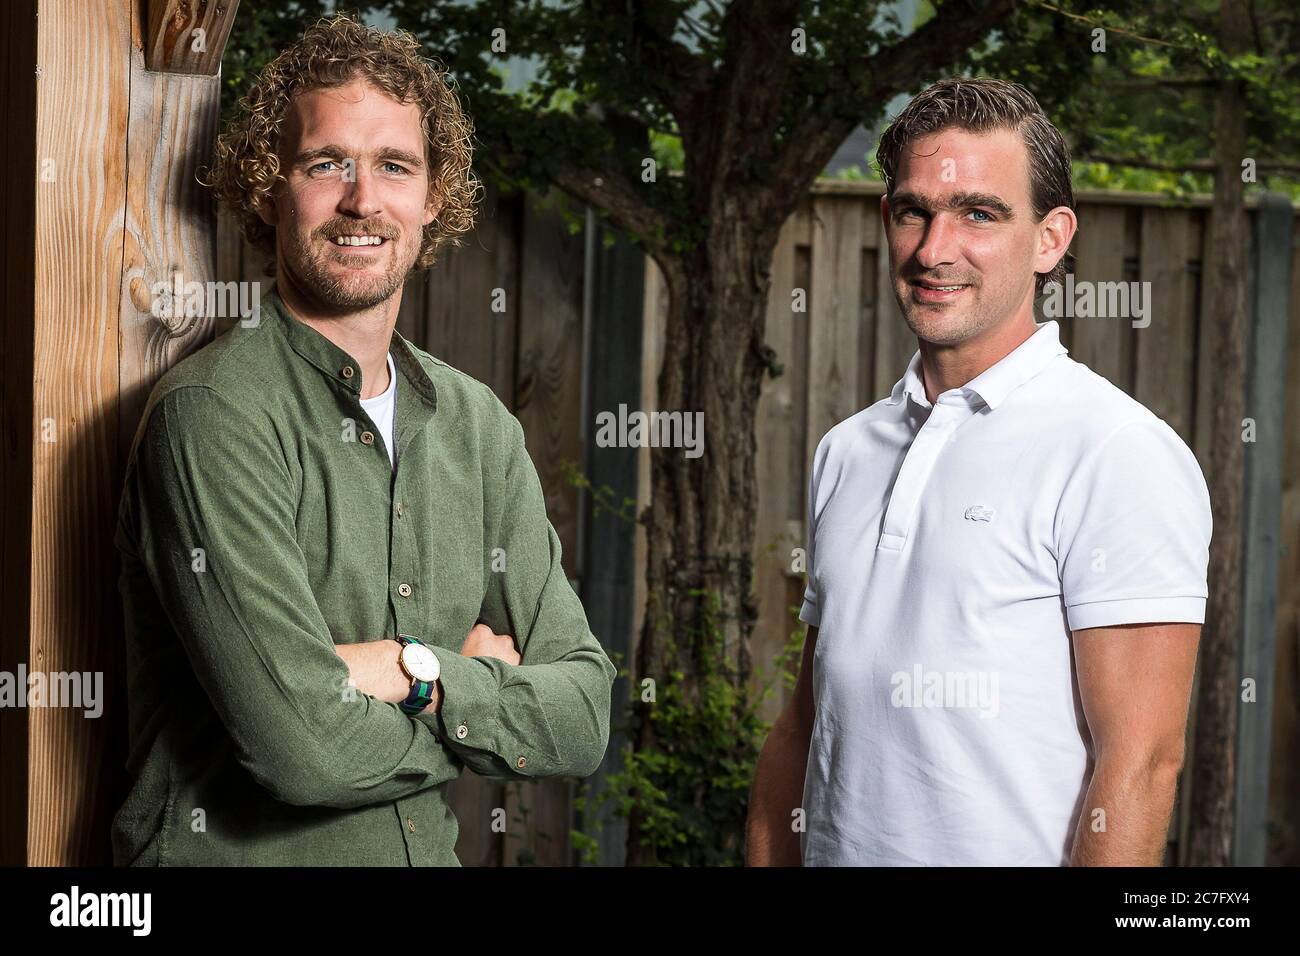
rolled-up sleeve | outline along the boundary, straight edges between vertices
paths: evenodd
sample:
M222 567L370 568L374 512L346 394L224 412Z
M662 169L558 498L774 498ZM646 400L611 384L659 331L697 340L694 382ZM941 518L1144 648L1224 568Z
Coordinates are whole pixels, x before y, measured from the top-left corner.
M349 808L398 799L456 778L464 767L425 724L410 719L395 706L348 689L348 668L335 652L333 639L309 585L307 565L295 534L296 483L270 420L256 421L209 386L183 386L166 393L152 406L132 460L124 503L131 540L198 679L234 743L237 759L257 782L283 803Z
M511 665L494 658L453 655L441 660L443 697L438 714L423 714L418 718L436 728L446 743L476 774L494 777L588 776L600 765L608 743L611 695L616 669L589 627L583 607L561 567L561 543L547 516L543 492L517 420L501 407L498 449L503 450L501 474L488 480L497 491L488 508L487 553L500 556L489 576L480 619L496 632L514 635L521 653L521 665Z

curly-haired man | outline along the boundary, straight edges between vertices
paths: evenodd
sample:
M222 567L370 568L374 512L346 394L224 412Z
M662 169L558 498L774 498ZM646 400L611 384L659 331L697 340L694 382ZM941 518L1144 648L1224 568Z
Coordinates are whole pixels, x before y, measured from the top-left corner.
M560 549L519 424L487 387L421 351L395 331L404 278L472 227L477 186L470 170L470 125L446 79L406 33L384 34L339 16L316 24L265 68L218 145L210 185L240 216L246 237L275 255L275 287L262 301L259 323L236 327L166 372L150 396L131 451L117 530L128 647L132 789L112 824L117 864L456 865L457 822L447 806L445 785L464 770L516 779L593 773L606 750L613 669L562 570Z

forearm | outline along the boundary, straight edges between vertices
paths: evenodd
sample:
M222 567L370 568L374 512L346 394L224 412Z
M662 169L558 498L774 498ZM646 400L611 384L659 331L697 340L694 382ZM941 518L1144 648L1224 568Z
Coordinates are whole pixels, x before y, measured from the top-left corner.
M355 644L336 645L335 651L348 667L350 685L363 693L382 701L396 704L406 699L411 689L410 680L402 670L399 661L402 646L396 641L386 639ZM435 696L421 713L436 713L439 707L441 695L439 687L435 685Z
M457 655L443 671L443 700L438 714L422 714L419 718L435 728L448 747L473 771L483 776L521 778L590 775L602 761L607 743L613 665L598 647L587 647L585 640L579 649L552 663L512 665L492 657Z
M612 665L598 648L593 652L576 652L564 661L520 667L490 657L439 654L444 667L434 700L420 713L425 721L470 768L481 775L525 778L563 775L588 776L602 759L608 735L609 684ZM360 692L393 704L405 699L411 686L398 661L401 646L391 639L336 646L336 652L348 666L351 681ZM444 698L453 702L443 721L439 719Z
M747 822L746 861L749 866L801 866L800 837L795 821L802 822L800 810L811 735L789 722L777 720L760 753L750 797Z
M1171 815L1175 800L1179 761L1174 759L1151 759L1121 763L1100 759L1096 764L1077 826L1070 861L1071 866L1162 866Z

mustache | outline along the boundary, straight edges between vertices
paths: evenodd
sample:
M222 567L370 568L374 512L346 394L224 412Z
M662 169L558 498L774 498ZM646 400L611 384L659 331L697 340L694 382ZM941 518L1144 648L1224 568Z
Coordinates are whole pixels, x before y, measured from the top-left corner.
M906 272L901 274L902 280L909 283L918 282L924 282L935 285L963 285L976 286L980 283L975 278L939 273L913 272Z
M377 236L387 239L395 239L398 235L397 230L392 226L382 223L369 224L344 221L330 222L317 230L318 237L332 240L339 236L353 236L366 235Z

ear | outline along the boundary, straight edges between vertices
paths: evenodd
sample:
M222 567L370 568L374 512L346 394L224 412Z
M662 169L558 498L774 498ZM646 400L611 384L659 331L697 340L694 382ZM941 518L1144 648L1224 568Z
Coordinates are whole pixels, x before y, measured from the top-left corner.
M889 221L889 202L887 197L882 194L880 205L880 211L882 224L882 228L887 229Z
M1068 207L1060 206L1050 211L1042 221L1038 254L1035 263L1035 273L1049 273L1065 255L1077 230L1077 218L1073 210Z
M274 200L268 197L261 197L255 205L255 211L261 220L267 225L274 228L278 226L278 215Z
M436 197L426 205L422 220L423 225L428 225L434 220L445 204L441 197Z

